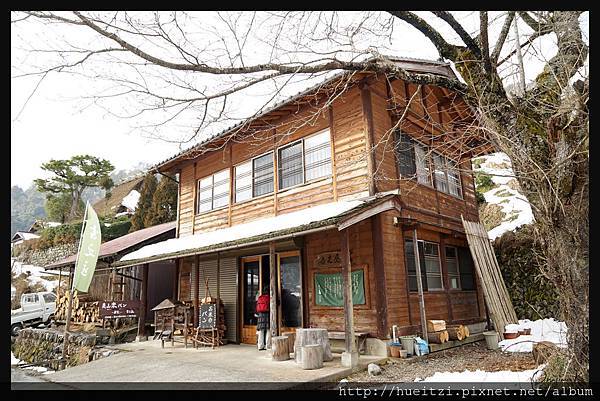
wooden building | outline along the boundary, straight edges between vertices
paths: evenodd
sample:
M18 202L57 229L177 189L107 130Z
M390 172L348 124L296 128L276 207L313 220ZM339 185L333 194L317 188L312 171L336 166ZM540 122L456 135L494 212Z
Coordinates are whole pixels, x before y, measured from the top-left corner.
M402 335L421 331L417 272L420 264L426 319L443 319L451 323L471 324L486 319L482 294L476 278L461 219L479 221L471 158L490 150L473 127L474 117L462 99L444 88L413 84L375 73L341 73L309 89L155 166L158 172L179 174L179 201L176 238L151 245L124 256L116 265L129 266L171 259L177 262L177 297L197 304L205 295L204 283L207 278L211 295L223 299L227 324L226 336L231 342L256 343L254 305L258 292L271 292L271 328L274 334L300 327L319 327L334 331L345 331L348 339L354 330L379 339L390 339L392 326L397 325ZM397 58L394 63L410 72L456 78L447 63ZM418 246L412 246L415 234Z

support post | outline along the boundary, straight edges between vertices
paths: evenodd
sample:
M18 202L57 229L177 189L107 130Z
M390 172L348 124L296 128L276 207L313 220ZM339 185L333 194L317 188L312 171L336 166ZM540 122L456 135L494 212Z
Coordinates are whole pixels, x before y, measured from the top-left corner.
M72 311L72 306L74 294L74 290L70 288L70 296L67 311L65 326L62 354L62 366L63 370L66 366L66 362L68 343L68 334L70 323Z
M352 288L351 277L351 264L349 246L349 234L347 228L340 232L342 268L344 310L345 334L345 351L342 355L342 366L349 367L355 367L358 363L358 354L355 348L354 341L353 314Z
M269 309L270 313L270 327L271 339L274 337L280 335L278 334L277 303L277 280L275 244L274 242L269 242L270 285L270 305ZM272 344L268 344L269 349Z
M175 272L173 284L173 288L172 299L177 301L178 297L179 277L181 259L180 258L175 261Z
M379 338L389 338L388 325L387 297L386 294L386 278L384 261L382 215L378 214L371 218L372 227L373 264L375 276L375 280L377 321L377 333Z
M195 277L193 281L194 291L193 305L194 307L193 323L194 327L198 327L199 321L199 255L196 256L193 269L195 273L194 275Z
M417 235L417 230L416 227L413 231L413 243L415 259L415 264L417 272L417 281L419 300L419 305L420 315L422 330L423 339L427 342L428 335L427 330L427 326L425 310L423 289L422 282L422 273L420 261L420 257L418 248Z
M145 329L146 318L147 300L148 275L149 271L149 264L147 263L142 266L142 278L140 300L140 307L138 321L138 334L136 340L139 341L143 341L147 340Z

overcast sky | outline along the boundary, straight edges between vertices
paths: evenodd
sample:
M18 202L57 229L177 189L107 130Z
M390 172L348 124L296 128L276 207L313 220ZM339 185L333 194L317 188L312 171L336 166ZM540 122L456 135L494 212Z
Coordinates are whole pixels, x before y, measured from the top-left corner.
M180 150L180 145L146 138L134 127L139 121L115 118L102 109L94 106L82 108L83 102L80 97L90 83L86 80L68 74L52 73L44 79L33 96L27 100L39 80L39 76L11 79L11 185L18 185L25 189L31 184L33 179L44 175L39 166L52 158L57 159L69 158L78 154L89 154L108 159L119 169L128 169L142 162L153 164L171 156ZM414 29L403 24L395 30L394 40L390 45L394 55L431 59L436 59L438 55L433 45ZM11 26L11 53L12 77L23 70L23 60L36 64L44 60L24 59L22 50L32 39L24 29ZM535 77L542 64L529 63L526 71L529 78ZM260 99L256 97L245 97L243 101L244 106L252 108L254 104L261 106ZM477 21L477 13L462 13L463 21ZM127 108L126 104L120 105L116 99L113 107ZM548 38L548 49L552 48L552 39ZM63 28L57 24L53 29L58 30ZM44 36L37 33L36 40ZM187 148L192 145L188 143L181 148ZM238 121L230 121L227 126ZM21 65L15 70L15 64ZM548 56L553 55L550 49ZM44 57L38 54L34 57Z

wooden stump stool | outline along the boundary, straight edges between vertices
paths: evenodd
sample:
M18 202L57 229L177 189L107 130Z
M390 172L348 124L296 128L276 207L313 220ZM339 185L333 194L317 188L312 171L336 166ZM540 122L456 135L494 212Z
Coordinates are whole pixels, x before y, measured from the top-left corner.
M312 345L304 345L301 352L302 356L302 369L308 370L322 368L323 366L323 347L319 344Z
M284 336L276 336L271 338L272 350L272 360L281 361L290 359L289 352L288 337Z
M304 347L308 345L313 345L317 344L321 346L323 350L323 361L329 361L333 360L328 334L326 329L314 328L300 328L296 330L295 347L295 361L301 365L302 362L304 350L299 350L299 347Z
M296 338L295 332L291 331L289 332L283 332L282 335L283 336L287 337L288 339L289 352L291 353L295 352L294 350L295 336Z

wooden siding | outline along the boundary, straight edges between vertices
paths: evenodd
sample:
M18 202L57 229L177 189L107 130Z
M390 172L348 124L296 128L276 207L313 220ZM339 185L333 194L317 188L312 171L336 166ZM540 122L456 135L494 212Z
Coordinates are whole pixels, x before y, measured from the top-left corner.
M322 233L317 233L306 236L306 260L303 267L307 269L308 313L308 326L325 328L331 331L344 331L344 316L342 307L325 307L315 305L314 294L314 273L332 273L341 272L341 267L333 268L315 268L315 262L316 256L325 252L340 251L340 233L336 230L329 230ZM376 310L374 292L375 279L373 269L373 251L371 238L371 220L366 220L349 228L349 239L352 270L364 269L365 289L365 295L366 305L354 305L354 330L368 332L373 336L377 336L377 329Z
M316 108L305 109L296 115L283 118L278 122L273 124L275 128L249 140L237 138L228 145L202 155L195 159L183 164L181 170L181 184L179 232L180 237L196 233L210 231L275 215L299 210L321 204L333 202L336 194L339 200L352 199L368 195L368 178L365 148L365 129L359 89L355 87L337 98L331 107L331 111L326 107L320 111ZM230 169L233 190L234 166L273 150L275 162L277 157L276 148L328 128L332 128L334 153L332 167L332 176L320 179L283 190L279 190L276 185L274 193L232 204L227 207L199 214L194 213L197 201L197 180L226 168Z

